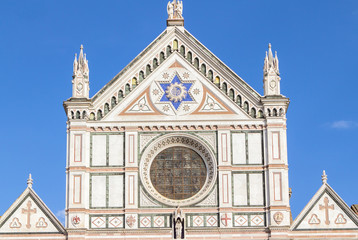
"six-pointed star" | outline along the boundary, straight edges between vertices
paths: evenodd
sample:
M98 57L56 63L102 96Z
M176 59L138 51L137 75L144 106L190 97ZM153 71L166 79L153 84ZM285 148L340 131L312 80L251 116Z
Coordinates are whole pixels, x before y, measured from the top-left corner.
M163 97L161 98L160 102L170 102L177 111L179 107L182 102L190 102L194 101L191 96L190 97L189 91L193 84L194 83L186 83L182 82L176 74L170 83L160 83L160 85L164 93Z

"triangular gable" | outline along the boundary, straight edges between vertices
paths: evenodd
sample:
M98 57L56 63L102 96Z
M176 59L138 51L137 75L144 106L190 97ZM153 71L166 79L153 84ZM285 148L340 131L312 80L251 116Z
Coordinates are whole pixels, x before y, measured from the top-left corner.
M5 233L21 234L28 233L34 233L39 234L44 233L48 233L55 234L53 233L65 234L65 229L59 221L38 196L31 188L27 188L21 195L4 214L0 220L0 234Z
M292 225L291 229L295 231L304 230L312 230L353 229L358 230L358 218L347 205L330 186L325 182L295 220Z
M193 119L198 120L199 116L210 115L212 119L220 119L223 115L231 115L231 119L241 119L246 120L251 118L245 111L230 99L211 82L204 77L191 65L187 63L179 53L175 52L167 60L167 62L159 66L151 76L146 79L137 87L120 103L109 112L103 119L105 121L127 120L126 117L141 116L140 120L150 120L152 117L161 115L168 119L174 118L177 119L184 118L187 120ZM230 116L226 116L226 119L230 119Z
M262 111L261 96L252 88L229 68L186 30L182 31L176 28L173 29L165 31L113 79L106 85L91 99L92 103L90 110L96 115L99 110L106 115L108 111L112 112L115 107L112 103L112 99L117 98L119 93L122 92L126 100L135 91L147 82L163 64L165 64L173 55L177 55L180 51L175 51L168 57L167 55L165 61L160 60L160 53L165 53L168 45L173 47L173 40L179 41L180 46L185 46L187 54L190 50L192 54L192 63L189 62L187 56L182 58L185 62L193 67L195 58L198 58L200 62L200 69L204 63L206 67L206 77L199 70L195 69L208 84L212 84L216 90L221 92L220 88L211 82L215 80L216 76L220 76L220 82L226 86L227 90L226 96L227 98L231 89L234 100L228 99L234 103L239 97L241 100L241 105L243 105L244 101L248 102L249 108L255 108L257 112ZM181 68L182 63L174 62L172 66L167 66L167 68ZM132 79L137 79L139 85L132 90ZM126 85L130 86L132 92L126 92ZM149 64L151 71L148 75L146 68ZM208 75L210 71L213 76L210 82ZM159 67L154 66L154 58L159 66ZM147 115L154 115L149 110ZM103 120L108 120L108 118L103 118ZM141 80L144 76L145 80ZM142 76L139 75L142 71ZM133 98L130 102L134 100ZM106 105L111 107L106 107Z

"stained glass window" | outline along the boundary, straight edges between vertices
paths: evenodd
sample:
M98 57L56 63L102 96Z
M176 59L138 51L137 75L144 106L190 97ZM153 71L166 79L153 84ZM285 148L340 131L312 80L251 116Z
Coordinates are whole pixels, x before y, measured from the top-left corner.
M184 147L172 147L163 151L156 156L151 166L150 173L151 180L154 187L161 195L170 199L177 200L181 200L189 198L195 195L203 186L206 180L207 170L204 162L200 155L191 149Z

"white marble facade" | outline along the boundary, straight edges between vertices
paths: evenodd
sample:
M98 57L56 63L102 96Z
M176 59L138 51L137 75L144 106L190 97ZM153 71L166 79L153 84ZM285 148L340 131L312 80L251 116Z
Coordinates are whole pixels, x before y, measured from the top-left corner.
M280 91L280 76L277 55L273 56L270 44L264 65L264 96L259 94L184 29L183 2L174 0L168 4L168 28L145 49L145 54L137 57L94 96L89 98L89 67L81 46L79 58L74 61L73 96L63 103L67 116L67 146L66 223L64 229L37 196L32 189L32 184L0 220L0 239L5 239L16 232L43 234L39 239L75 239L124 239L129 233L133 239L173 239L183 229L183 238L238 239L301 238L305 233L310 238L329 238L340 233L333 231L319 235L318 230L345 230L344 234L352 239L358 237L358 220L342 200L330 187L325 180L321 188L295 221L291 223L288 174L286 115L289 101ZM156 162L163 152L181 148L189 153L174 164L174 157ZM184 223L181 227L173 223L173 213L180 209Z

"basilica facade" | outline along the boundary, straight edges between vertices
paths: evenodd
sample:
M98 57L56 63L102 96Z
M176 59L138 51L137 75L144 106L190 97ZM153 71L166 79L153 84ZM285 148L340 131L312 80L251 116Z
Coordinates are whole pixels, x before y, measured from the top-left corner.
M290 100L281 93L278 55L273 53L269 44L264 61L263 83L264 95L259 94L184 28L183 2L174 0L167 5L168 16L167 27L156 39L94 96L90 97L89 66L82 46L73 63L72 96L63 103L67 117L66 222L64 227L33 190L31 175L28 181L28 187L0 219L0 239L65 239L72 240L117 239L358 239L358 216L327 183L327 175L323 173L321 187L294 221L291 216L288 174L286 114Z

